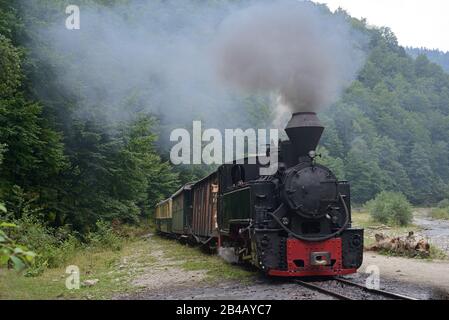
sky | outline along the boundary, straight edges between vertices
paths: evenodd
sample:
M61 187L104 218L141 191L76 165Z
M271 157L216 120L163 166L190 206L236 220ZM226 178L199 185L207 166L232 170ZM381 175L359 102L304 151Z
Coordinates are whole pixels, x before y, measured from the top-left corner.
M445 0L316 0L317 3L326 3L332 11L342 6L350 15L356 18L366 18L369 25L390 27L397 37L401 46L423 47L434 49L439 49L445 51L449 51L449 1Z

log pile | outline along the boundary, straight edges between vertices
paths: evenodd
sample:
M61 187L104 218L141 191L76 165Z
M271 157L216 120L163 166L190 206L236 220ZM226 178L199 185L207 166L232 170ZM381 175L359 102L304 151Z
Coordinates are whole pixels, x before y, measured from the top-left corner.
M389 237L382 234L376 234L375 236L376 242L372 245L367 248L368 251L386 251L390 253L409 256L413 257L417 256L424 257L428 257L430 254L430 244L424 238L416 237L412 231L407 236L403 237Z

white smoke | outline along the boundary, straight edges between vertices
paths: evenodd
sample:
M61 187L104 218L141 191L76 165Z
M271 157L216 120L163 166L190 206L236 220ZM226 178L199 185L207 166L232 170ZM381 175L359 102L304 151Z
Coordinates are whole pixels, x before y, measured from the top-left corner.
M69 95L79 97L75 112L82 117L99 115L112 122L125 121L142 112L153 113L169 128L188 125L193 120L203 120L207 126L218 128L245 127L245 119L242 115L244 96L260 90L267 95L280 93L284 103L296 110L314 109L331 103L354 76L362 60L355 49L350 27L343 19L322 12L311 4L294 1L227 1L219 2L184 0L149 1L131 0L124 5L88 5L83 0L79 5L81 13L81 30L67 30L64 25L65 11L61 9L61 16L48 25L36 25L36 52L56 68L56 79ZM232 87L249 90L243 94L236 92L222 82L223 78ZM40 6L39 2L25 1L27 6Z

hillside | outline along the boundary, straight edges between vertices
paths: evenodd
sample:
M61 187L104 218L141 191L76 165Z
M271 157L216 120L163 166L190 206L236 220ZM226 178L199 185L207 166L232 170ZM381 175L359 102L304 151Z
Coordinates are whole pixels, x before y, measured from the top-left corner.
M434 203L448 196L449 163L449 75L438 65L430 62L425 56L420 56L415 59L409 56L404 48L399 46L395 36L388 28L370 29L360 21L353 20L354 26L368 35L370 40L366 50L368 57L365 65L358 78L344 94L340 101L323 113L327 129L322 142L323 153L331 157L324 157L324 162L329 164L337 170L341 176L352 182L352 194L357 202L362 203L370 199L381 190L395 190L403 192L414 204L425 204Z

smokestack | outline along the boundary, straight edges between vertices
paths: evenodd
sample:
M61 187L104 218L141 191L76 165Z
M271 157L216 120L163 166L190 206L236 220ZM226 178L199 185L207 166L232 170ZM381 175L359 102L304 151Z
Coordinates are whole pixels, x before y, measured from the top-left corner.
M295 114L294 113L285 130L295 150L299 156L307 156L310 151L315 151L317 147L325 127L322 126L316 113L312 112L300 112Z

